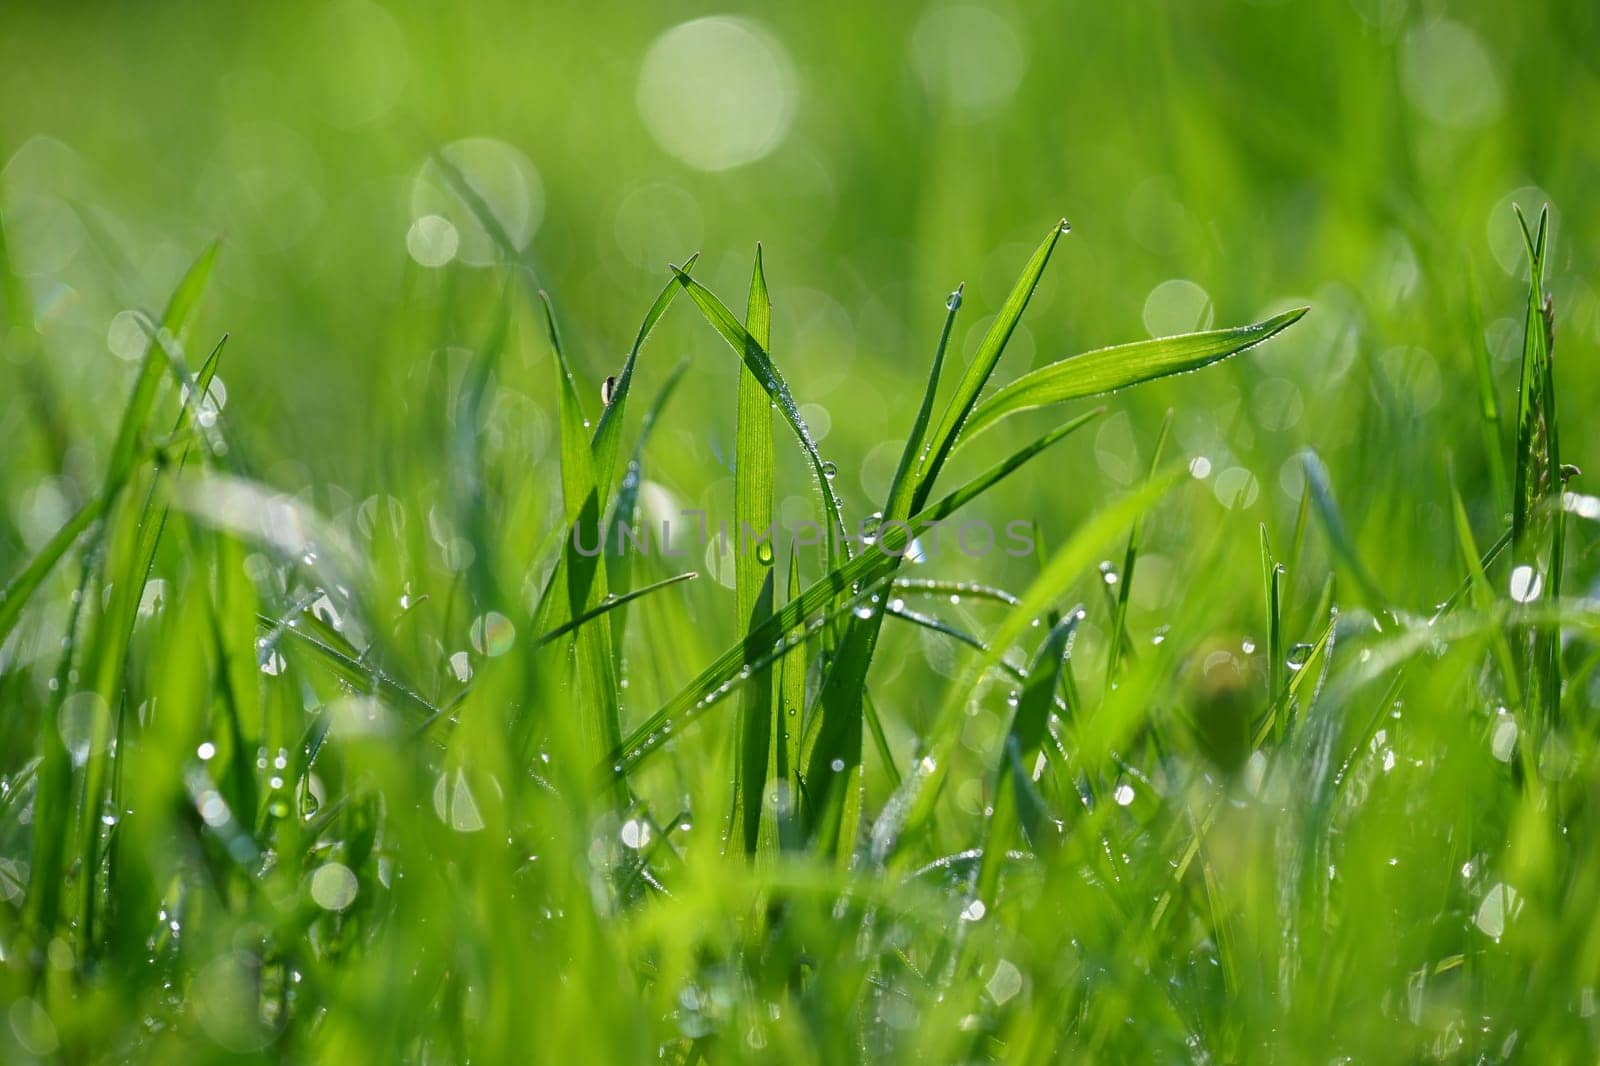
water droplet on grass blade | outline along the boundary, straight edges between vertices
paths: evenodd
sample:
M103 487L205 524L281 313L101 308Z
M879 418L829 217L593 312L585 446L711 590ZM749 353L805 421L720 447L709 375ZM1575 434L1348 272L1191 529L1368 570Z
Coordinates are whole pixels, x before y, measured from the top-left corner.
M1511 573L1509 590L1512 599L1520 603L1528 603L1538 599L1542 591L1542 577L1533 567L1526 565L1518 565Z

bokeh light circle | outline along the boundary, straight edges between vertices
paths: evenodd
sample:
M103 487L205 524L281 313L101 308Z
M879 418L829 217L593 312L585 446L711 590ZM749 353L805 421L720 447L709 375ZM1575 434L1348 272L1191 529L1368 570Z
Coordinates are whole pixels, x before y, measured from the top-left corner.
M636 102L647 130L666 152L695 169L716 172L741 166L765 157L781 144L793 122L798 84L791 60L781 43L754 20L719 16L691 20L667 30L651 44L640 67Z

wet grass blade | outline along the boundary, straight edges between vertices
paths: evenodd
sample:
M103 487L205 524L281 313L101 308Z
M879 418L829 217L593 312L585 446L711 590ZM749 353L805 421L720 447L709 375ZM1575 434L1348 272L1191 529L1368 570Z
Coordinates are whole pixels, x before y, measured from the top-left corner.
M1070 230L1063 218L1045 237L1025 266L954 392L937 429L929 440L925 456L918 469L910 511L919 511L930 496L939 473L961 435L968 434L967 421L1040 281L1051 256L1062 235Z
M557 628L538 637L534 642L535 647L546 645L554 642L594 620L618 610L632 602L674 585L697 578L699 573L691 571L678 574L624 593L612 595L602 603L563 624Z
M129 508L129 523L118 523L112 506L133 474L141 438L156 406L166 359L154 337L148 343L114 442L101 492L109 518L95 538L105 548L99 566L111 597L97 616L80 649L69 649L64 664L76 653L87 667L84 689L105 713L96 717L89 755L76 776L59 734L61 698L54 699L40 731L43 749L34 819L40 834L34 857L36 871L25 906L29 930L35 937L46 937L56 920L66 856L89 872L77 880L69 905L79 938L91 935L90 911L98 866L100 807L108 773L108 747L114 709L120 707L118 684L128 651L128 620L137 608L144 583L135 559L145 512ZM176 336L188 321L204 291L216 259L217 245L213 243L196 259L175 288L161 317L161 328ZM79 797L73 822L73 792ZM86 562L84 587L91 570Z
M883 511L886 520L903 519L909 512L917 481L917 472L924 458L924 448L942 374L942 369L956 317L962 303L964 288L962 283L947 298L946 314L922 400L897 466Z
M708 322L740 357L744 365L784 415L811 464L818 481L828 525L826 566L831 570L836 566L840 554L848 558L848 540L842 540L845 530L837 497L831 486L833 468L822 459L816 443L800 414L792 393L763 345L746 330L719 299L680 269L674 268L675 275Z
M103 489L86 503L59 529L26 566L0 592L0 645L4 643L19 620L27 603L62 557L69 551L77 540L105 511L110 498ZM112 497L119 488L120 484L114 487Z
M158 394L165 358L154 335L147 343L130 401L125 408L101 490L54 535L21 572L0 593L0 645L6 640L32 595L79 536L104 514L127 482L137 457L140 434L148 421ZM160 325L174 335L183 328L202 295L217 257L217 244L211 244L191 266L170 297Z
M1476 610L1485 611L1492 609L1496 597L1487 577L1471 528L1469 519L1452 469L1450 478L1452 514L1458 549L1467 572L1467 581L1473 606ZM1490 636L1491 646L1505 686L1507 702L1512 706L1521 706L1522 696L1515 660L1504 632L1497 630Z
M607 529L615 529L619 523L635 529L639 494L643 480L643 454L664 409L687 370L688 362L684 359L673 369L661 386L642 420L633 452L617 490L606 525ZM631 584L632 554L624 548L619 535L607 540L605 548L608 581L612 590L625 589ZM612 622L614 653L618 658L618 672L620 677L620 661L626 630L627 610L623 609L614 613ZM558 560L558 567L565 565Z
M407 708L422 715L425 723L439 717L440 709L414 689L360 658L358 651L348 646L340 647L341 640L330 639L328 631L316 632L306 621L311 615L299 615L300 624L288 627L268 615L257 615L257 624L263 636L275 642L286 635L316 655L319 661L343 681L359 691L376 692L396 706Z
M809 641L801 640L792 643L778 661L777 703L774 724L777 735L774 745L775 760L771 778L782 787L781 802L763 807L761 835L765 851L775 846L790 851L799 845L799 823L795 815L801 796L800 780L802 723L806 708ZM799 560L793 552L789 557L786 603L793 603L801 599Z
M1310 309L1302 306L1252 325L1152 339L1090 351L1044 366L1006 385L975 410L962 435L967 441L1012 414L1072 400L1105 394L1151 380L1198 370L1260 344L1297 322Z
M776 530L771 528L774 455L771 404L766 389L748 364L741 364L738 379L734 495L736 530L734 535L736 619L739 631L749 637L771 616L774 604ZM737 726L731 838L749 854L756 853L766 781L773 762L773 725L772 670L764 667L755 671L741 690ZM771 308L759 245L752 273L745 325L751 339L763 350L771 350ZM746 653L758 657L765 649L753 645Z
M1530 274L1518 395L1518 428L1513 499L1513 533L1514 595L1525 601L1538 598L1549 602L1559 597L1564 560L1565 516L1560 502L1565 477L1561 466L1553 366L1554 332L1554 303L1543 288L1550 221L1548 207L1541 209L1536 229L1531 231L1520 207L1515 207L1525 242ZM1561 681L1560 629L1544 624L1533 631L1524 685L1530 711L1539 725L1538 738L1559 720Z
M566 534L564 546L564 588L558 588L553 598L560 616L550 619L556 626L581 617L604 601L608 594L603 549L602 507L595 478L594 459L580 403L548 300L542 299L555 363L560 432L561 482ZM615 750L621 738L619 701L609 619L603 615L573 631L573 649L576 671L574 702L581 710L580 732L585 745L594 756ZM620 779L616 779L613 797L621 800L626 791ZM594 551L582 547L581 540L593 536Z
M1092 566L1095 558L1118 532L1129 527L1133 520L1160 499L1179 480L1176 471L1161 475L1095 515L1077 529L1052 556L989 640L989 650L962 671L958 679L949 685L930 732L929 767L905 824L909 833L926 823L950 767L951 755L960 738L959 716L974 686L1002 661L1003 655L1032 627L1035 620L1047 615L1058 598ZM1096 722L1098 744L1107 745L1131 725L1121 719Z

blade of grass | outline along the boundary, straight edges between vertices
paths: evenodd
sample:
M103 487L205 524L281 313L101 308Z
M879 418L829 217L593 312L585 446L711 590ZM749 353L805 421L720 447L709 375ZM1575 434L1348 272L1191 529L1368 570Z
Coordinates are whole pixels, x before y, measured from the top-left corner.
M923 452L942 374L942 368L955 320L963 299L964 283L959 285L947 298L945 318L920 406L901 454L883 510L884 520L902 520L909 512L916 487L918 467L923 459Z
M849 559L848 540L837 497L832 488L832 466L824 461L786 382L773 363L764 346L745 329L717 297L678 268L674 268L675 275L707 320L741 358L744 365L783 414L811 463L817 479L828 521L826 566L830 571L837 566L839 556Z
M1302 306L1252 325L1159 338L1103 348L1067 358L1037 369L1003 387L974 411L961 438L965 442L1012 414L1076 399L1105 394L1146 381L1197 370L1263 343L1299 320L1310 309Z
M989 379L1024 312L1062 235L1071 229L1063 218L1050 230L1025 266L959 383L918 467L910 511L920 511L931 494L938 475L960 436L983 388Z
M685 359L675 367L661 386L642 420L632 455L617 490L605 528L615 530L620 522L635 530L639 494L643 479L643 454L662 412L687 370L688 363ZM606 541L605 548L608 580L612 589L626 589L631 581L633 554L624 549L620 533ZM620 610L613 617L613 650L618 660L617 671L621 677L621 658L626 628L627 610ZM557 567L565 565L558 559Z
M560 616L551 620L557 625L580 617L606 599L607 586L603 552L588 553L578 548L582 532L589 529L603 541L602 509L595 478L594 459L576 390L548 300L540 293L555 359L560 431L561 482L565 519L565 588L556 598ZM573 631L572 645L576 669L574 702L581 710L580 733L588 750L596 756L617 749L621 740L620 711L609 620L603 615ZM626 787L620 776L613 781L612 798L619 802L626 798Z
M735 598L737 628L748 637L771 616L774 604L775 562L775 531L771 530L774 456L771 400L749 364L741 364L738 379L734 494L735 514ZM761 813L769 770L773 761L772 741L774 734L771 669L764 668L753 672L749 682L742 687L737 715L735 768L730 838L748 854L755 855L760 833ZM752 273L745 323L750 338L764 351L770 349L771 307L759 244ZM746 649L754 657L765 650L758 645ZM760 540L747 544L746 531Z
M774 848L793 850L799 843L799 821L794 815L800 801L801 789L800 781L802 722L806 706L809 642L802 640L793 643L779 658L779 675L774 727L778 734L774 744L775 757L772 778L780 790L778 803L763 807L761 832L764 851ZM794 603L802 597L798 555L792 552L789 559L786 603Z
M1513 516L1513 560L1523 589L1513 591L1518 599L1559 598L1563 564L1565 515L1560 505L1563 477L1561 469L1553 367L1554 329L1553 303L1544 288L1549 222L1548 206L1541 209L1536 230L1531 230L1519 206L1513 204L1524 238L1530 273L1518 394L1518 425ZM1557 725L1560 711L1561 659L1559 630L1546 625L1532 631L1523 685L1540 744L1545 731ZM1541 542L1548 529L1548 541Z
M983 902L987 911L995 907L1002 858L1012 844L1021 823L1020 813L1027 808L1031 787L1024 770L1036 760L1042 748L1060 672L1069 653L1072 637L1085 613L1081 605L1068 611L1065 617L1053 627L1035 655L1025 677L994 777L993 810L985 825L982 846L983 853L976 884L976 898ZM1028 838L1037 837L1037 824Z
M1179 479L1176 471L1149 480L1145 486L1098 512L1079 527L1053 555L991 637L988 651L963 671L958 680L946 688L946 694L930 732L931 768L906 823L909 832L926 823L949 768L951 753L962 731L954 726L973 687L990 670L996 667L1004 654L1078 577L1092 566L1094 558L1118 531L1128 528L1134 518L1158 501ZM1123 723L1098 723L1101 742L1108 743Z
M100 527L89 557L104 549L97 565L109 589L109 600L96 617L80 652L88 683L84 688L93 704L107 712L94 718L88 753L82 767L76 822L71 824L72 765L58 735L60 700L52 700L49 720L41 727L44 745L35 820L41 831L60 834L35 853L43 874L60 885L66 843L83 871L68 902L74 923L73 939L85 950L92 931L92 907L99 864L101 803L107 779L113 709L120 706L118 686L128 652L129 620L138 607L144 586L137 553L147 510L129 506L129 525L111 521ZM158 400L166 357L154 338L147 344L135 384L116 435L101 492L112 518L111 503L127 485L134 470L141 439ZM161 317L161 328L175 336L181 332L205 290L218 249L214 242L196 259L175 288ZM58 887L42 889L36 906L30 897L29 918L35 935L46 935L57 917Z

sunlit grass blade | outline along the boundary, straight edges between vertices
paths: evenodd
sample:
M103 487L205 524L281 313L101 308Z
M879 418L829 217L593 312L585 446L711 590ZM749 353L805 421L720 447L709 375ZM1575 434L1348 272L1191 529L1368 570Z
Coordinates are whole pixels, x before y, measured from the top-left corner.
M66 691L50 701L50 711L40 729L42 756L34 819L40 830L34 857L35 873L24 909L31 936L45 938L57 919L64 865L68 855L84 869L69 903L80 937L90 936L89 922L101 835L98 822L107 776L107 754L113 710L120 707L117 684L128 655L128 620L139 604L144 581L134 562L144 512L127 507L127 522L118 523L119 511L112 509L134 471L140 444L158 399L166 358L153 338L146 345L130 399L124 409L100 491L107 514L89 558L104 550L97 562L85 561L85 589L91 566L98 566L109 588L110 599L96 616L81 648L68 647L63 666L75 657L86 666L82 688L105 713L96 717L89 755L77 776L60 736L59 714ZM161 328L174 336L180 334L203 294L216 259L217 245L213 243L194 261L174 290L161 317ZM80 798L75 825L72 820L74 790Z
M547 633L540 635L534 642L535 646L550 644L594 620L618 610L637 600L674 585L697 578L699 573L690 571L678 574L621 594L614 594L598 605Z
M754 377L784 416L810 462L818 482L828 526L826 566L830 569L837 565L837 557L842 553L847 559L849 551L838 499L832 488L833 467L822 459L815 440L800 413L791 391L763 345L746 330L719 299L680 269L674 268L675 275L707 320L740 357L744 366Z
M862 733L868 711L865 703L868 672L874 659L883 621L882 611L870 610L864 615L846 619L818 697L814 727L808 735L806 774L807 825L823 854L837 854L845 862L852 852L857 826L843 814L859 811L863 782ZM945 320L919 411L904 447L880 521L899 522L924 497L918 493L927 431L938 389L944 358L961 298L960 288L947 299ZM1005 336L1001 336L992 351L995 359L1004 345ZM1014 307L1018 317L1026 301L1026 293ZM1029 295L1038 278L1035 273L1026 290ZM1036 263L1041 272L1046 253Z
M1530 274L1518 392L1518 425L1515 461L1512 524L1513 573L1512 590L1514 598L1524 601L1559 598L1565 550L1565 516L1560 504L1564 478L1560 455L1554 372L1554 306L1544 287L1549 225L1549 207L1541 209L1536 229L1531 230L1519 206L1514 205L1524 238ZM1529 709L1538 724L1535 736L1554 726L1560 717L1561 655L1559 631L1546 625L1532 632L1524 684Z
M687 371L688 363L685 359L673 369L660 387L641 421L633 453L624 471L607 519L606 528L615 531L620 524L632 529L638 528L637 517L639 493L643 482L643 455L663 410ZM627 589L631 582L633 554L625 549L620 534L607 539L604 546L609 587L616 590ZM614 613L612 621L614 654L620 659L625 637L627 613L625 608ZM562 568L565 564L558 558L557 567Z
M1003 588L978 582L949 580L930 578L897 577L894 582L896 592L931 597L954 597L958 600L971 599L988 601L1012 606L1018 601L1015 594Z
M919 511L930 495L944 463L962 436L968 435L967 422L982 391L994 370L1025 310L1061 237L1070 229L1063 218L1044 238L1021 273L957 386L934 433L929 437L924 456L918 467L910 511Z
M1071 400L1105 394L1151 380L1201 369L1266 341L1299 320L1310 308L1302 307L1281 313L1253 325L1158 338L1099 349L1054 362L1009 383L975 409L962 434L962 441L969 440L996 423L1013 414Z
M46 543L26 566L0 592L0 644L4 643L17 623L30 599L59 561L90 526L104 514L109 499L103 489L77 510L74 514Z
M800 640L792 643L778 661L777 701L773 724L777 734L774 740L775 759L772 775L780 802L763 806L761 835L764 842L769 841L786 850L794 849L799 842L799 822L796 816L801 795L800 779L802 724L806 708L809 641ZM802 596L799 562L796 552L789 556L786 603L797 602Z
M1273 555L1266 525L1263 521L1259 527L1267 632L1267 682L1268 714L1274 733L1281 738L1283 730L1283 716L1280 701L1283 692L1286 661L1283 643L1282 584L1285 568Z
M734 534L736 623L739 631L749 636L773 613L777 530L772 529L774 457L771 402L766 389L748 364L742 363L738 374L734 498L736 528ZM767 778L773 759L774 726L771 669L756 669L741 690L737 725L731 839L748 853L756 853ZM763 351L771 348L771 308L759 245L753 267L745 324L749 336ZM753 655L763 654L760 646L747 649Z
M548 620L556 626L580 617L604 601L608 593L603 551L603 511L595 478L594 460L581 406L548 300L543 300L555 364L564 516L564 588L557 588L553 597L558 614ZM589 751L596 755L616 749L621 737L619 701L609 619L603 615L573 631L573 649L575 668L574 702L581 710L580 732ZM613 797L620 799L624 789L618 777ZM594 537L592 551L581 544L585 537Z
M299 624L290 627L269 616L262 614L257 616L257 624L263 636L273 638L273 646L285 636L312 652L320 662L342 680L357 690L375 692L399 707L408 709L422 715L424 723L439 717L440 709L412 688L370 663L362 661L357 650L346 645L342 648L328 631L316 632L308 620L314 616L307 614L296 614Z
M77 538L107 510L129 478L139 449L139 438L157 398L165 359L156 335L148 340L131 397L123 414L101 489L68 520L20 573L15 576L0 593L0 645L6 640L32 595ZM217 245L212 243L190 267L170 297L159 326L174 335L181 331L202 295L216 259Z
M960 284L947 298L945 318L922 399L900 457L882 513L886 520L903 519L909 512L917 486L917 477L942 375L942 368L954 324L963 299L964 284Z

